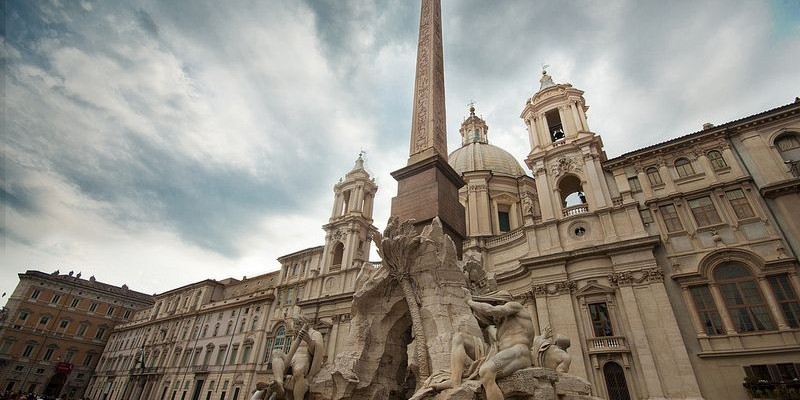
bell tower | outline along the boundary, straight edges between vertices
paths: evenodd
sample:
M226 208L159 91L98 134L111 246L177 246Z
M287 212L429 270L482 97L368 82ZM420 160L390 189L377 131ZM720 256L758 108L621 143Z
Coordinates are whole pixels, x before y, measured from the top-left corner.
M547 72L543 70L540 82L540 88L532 97L528 99L520 116L524 121L528 129L531 150L525 161L534 175L540 204L543 221L566 218L579 214L598 211L612 206L611 197L601 164L606 159L601 138L590 131L585 113L588 109L582 91L567 83L557 84Z
M323 226L326 233L326 238L323 257L323 273L333 272L354 267L359 268L363 262L368 260L372 233L377 231L372 218L374 198L377 191L377 186L374 180L364 168L363 154L360 153L352 170L348 172L342 180L334 186L335 199L329 223Z

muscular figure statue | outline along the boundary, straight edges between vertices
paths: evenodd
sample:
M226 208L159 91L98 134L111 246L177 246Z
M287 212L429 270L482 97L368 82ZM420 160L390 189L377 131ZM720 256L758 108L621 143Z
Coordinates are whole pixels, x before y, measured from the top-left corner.
M467 303L471 308L479 321L495 325L497 330L497 353L490 357L479 369L479 377L485 391L487 400L502 400L504 397L495 380L510 375L515 371L532 365L531 354L530 350L535 331L529 314L519 302L511 301L496 305L487 302L475 301L470 293L467 297ZM476 295L476 299L481 297Z
M301 315L295 316L295 326L302 326L292 344L288 354L279 349L273 350L272 368L275 381L275 390L278 399L286 400L286 389L283 375L287 372L287 366L291 368L293 386L292 391L294 400L302 400L309 388L309 382L314 377L321 367L324 349L322 334L313 328L311 322Z

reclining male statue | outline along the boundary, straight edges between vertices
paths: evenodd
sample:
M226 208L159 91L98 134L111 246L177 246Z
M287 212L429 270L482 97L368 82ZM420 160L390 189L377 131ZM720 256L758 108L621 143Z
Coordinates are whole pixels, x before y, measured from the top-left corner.
M275 349L272 353L272 367L275 384L276 400L288 400L286 383L284 377L287 372L287 366L290 370L292 385L291 391L293 400L303 400L309 389L309 384L321 367L324 350L322 334L314 329L312 321L304 317L298 309L293 317L295 327L301 326L287 354L282 349Z

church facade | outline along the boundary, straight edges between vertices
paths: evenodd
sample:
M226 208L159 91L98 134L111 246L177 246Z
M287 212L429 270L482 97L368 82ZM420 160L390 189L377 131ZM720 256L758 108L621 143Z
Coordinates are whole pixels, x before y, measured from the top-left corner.
M523 164L501 148L490 144L488 123L471 110L460 128L462 144L447 156L440 4L436 0L425 0L422 7L409 164L392 174L400 186L391 206L394 216L414 216L422 225L436 216L461 250L462 260L479 260L500 289L510 292L530 313L537 335L549 328L570 338L571 373L589 380L597 397L612 399L747 399L800 391L800 282L797 255L800 250L800 101L717 126L707 124L699 131L608 159L600 135L590 130L583 91L543 73L540 87L527 99L521 99L520 118L528 129L529 152ZM325 243L280 257L280 270L245 279L205 280L154 296L154 305L140 310L113 331L85 395L93 400L239 400L249 396L257 383L271 380L272 351L278 349L288 351L297 334L288 321L298 307L324 338L324 360L329 366L357 333L351 323L351 306L358 283L377 264L367 260L375 228L372 213L377 186L360 155L351 170L334 186L331 217L323 226ZM389 358L379 362L397 382L379 382L395 389L388 398L399 398L409 376L404 360L411 331L398 334L391 350L373 349Z
M800 101L681 137L607 160L601 138L589 129L583 92L543 75L541 88L524 105L521 117L528 128L531 151L524 162L530 174L507 152L489 143L488 124L472 111L461 127L462 145L448 156L450 164L466 183L458 193L466 215L465 258L480 259L501 288L509 291L528 308L539 332L548 327L571 338L572 373L589 379L597 396L612 399L749 398L758 391L796 390L800 367L800 284L796 254L800 232L800 172ZM270 356L274 348L289 348L295 334L284 320L295 305L314 318L325 339L326 361L333 361L350 336L350 303L358 274L367 259L371 243L373 198L378 189L359 156L354 167L334 186L331 218L324 226L326 243L280 257L281 270L254 277L219 281L206 280L157 295L153 306L140 310L113 331L85 395L96 400L240 400L249 394L256 382L271 380Z

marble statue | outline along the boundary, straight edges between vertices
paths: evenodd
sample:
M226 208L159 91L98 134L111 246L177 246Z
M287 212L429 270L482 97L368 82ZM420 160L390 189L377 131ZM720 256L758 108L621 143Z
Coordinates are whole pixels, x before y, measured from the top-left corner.
M273 350L272 357L272 367L275 385L276 400L303 400L309 389L309 384L321 367L324 354L323 335L313 328L313 322L302 315L298 308L294 311L293 322L295 327L300 326L288 353L280 349ZM285 379L285 375L289 371L291 375L290 382ZM292 392L292 397L287 396L287 392Z
M553 336L552 329L548 326L541 335L535 337L533 343L532 350L535 366L553 369L561 373L568 373L571 361L571 357L566 351L570 345L570 340L566 335L560 334Z
M250 400L276 400L277 392L275 391L276 385L276 381L271 381L270 383L258 382L256 385L256 389L250 398Z
M520 369L530 367L532 363L530 349L533 343L534 329L531 317L520 303L512 300L510 294L499 292L484 296L474 296L466 289L467 295L467 303L480 323L496 326L497 353L488 358L479 369L479 379L485 391L487 400L502 400L504 396L497 384L496 380L510 375Z

